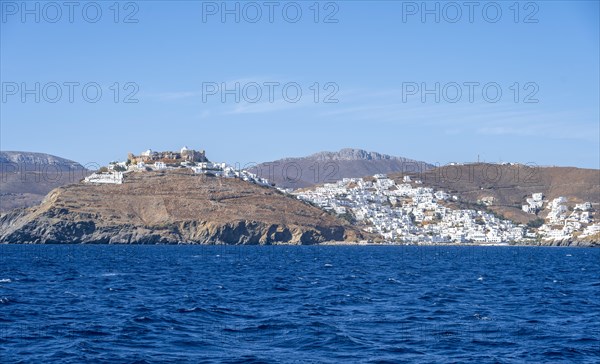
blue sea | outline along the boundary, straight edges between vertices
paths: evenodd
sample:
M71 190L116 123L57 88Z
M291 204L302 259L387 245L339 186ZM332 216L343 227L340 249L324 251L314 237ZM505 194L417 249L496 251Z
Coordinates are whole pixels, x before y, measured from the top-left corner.
M371 246L141 246L59 245L37 246L1 245L0 250L0 363L463 363L600 363L600 249L523 247Z

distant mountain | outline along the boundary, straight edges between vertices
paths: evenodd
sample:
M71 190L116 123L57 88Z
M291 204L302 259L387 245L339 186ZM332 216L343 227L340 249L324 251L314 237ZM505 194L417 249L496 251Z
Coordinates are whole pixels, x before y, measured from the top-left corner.
M64 158L42 153L11 151L1 151L0 156L0 214L16 208L29 207L39 204L47 193L57 187L77 182L90 173L81 164Z
M328 182L334 182L343 178L371 176L375 174L401 172L423 172L435 167L431 164L406 158L387 155L358 149L346 148L336 152L320 152L305 157L280 159L276 161L262 163L251 169L251 172L268 179L279 187L297 189Z
M50 165L59 167L61 170L84 169L82 165L74 161L48 154L31 152L7 151L0 151L0 163L5 164L18 164L30 166L41 165Z

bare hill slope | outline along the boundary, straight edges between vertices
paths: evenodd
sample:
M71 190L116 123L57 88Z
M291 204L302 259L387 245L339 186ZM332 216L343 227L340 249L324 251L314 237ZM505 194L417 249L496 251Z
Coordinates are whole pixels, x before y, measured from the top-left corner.
M16 210L0 218L0 242L25 243L180 243L271 244L275 243L312 244L328 241L357 241L363 234L343 220L338 219L315 207L283 194L275 189L261 186L240 180L196 175L187 170L180 171L128 173L123 185L93 185L81 183L58 188L51 192L40 206L24 210Z

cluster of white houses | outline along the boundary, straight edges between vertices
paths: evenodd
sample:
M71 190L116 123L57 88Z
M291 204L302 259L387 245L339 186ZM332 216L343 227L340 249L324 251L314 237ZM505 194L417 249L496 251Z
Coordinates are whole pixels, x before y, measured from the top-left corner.
M180 152L154 152L150 150L143 152L138 156L129 153L127 161L123 162L111 162L106 169L106 171L99 171L85 178L84 182L88 183L115 184L123 184L126 173L173 170L183 168L187 168L197 174L213 175L218 177L231 178L239 178L246 181L263 185L269 185L269 181L245 170L237 169L224 163L214 163L207 160L204 151L198 152L183 146Z
M550 201L545 208L549 210L546 216L545 223L539 227L538 232L542 239L547 241L568 240L572 239L577 235L578 238L583 238L597 234L600 230L600 223L593 224L592 204L588 202L577 204L570 210L566 205L567 199L561 196Z
M351 213L356 220L363 222L367 231L381 234L386 240L415 243L464 243L468 242L498 244L511 241L520 241L526 239L524 226L518 226L507 220L500 219L491 214L481 211L452 209L445 206L444 201L457 200L457 196L451 196L443 191L421 186L421 181L411 181L409 177L405 177L401 185L382 174L373 176L373 181L357 178L346 178L340 181L310 190L296 192L297 197L341 214Z
M332 210L339 214L350 214L357 220L363 223L367 231L381 234L386 240L415 243L446 243L450 242L465 243L488 243L493 244L534 241L538 239L553 240L571 239L574 232L579 232L581 237L592 235L600 231L600 224L592 225L591 204L587 202L576 206L573 212L566 214L567 209L562 204L567 200L559 197L548 204L549 211L547 220L550 225L544 224L538 231L497 217L484 211L452 209L446 206L446 201L459 199L441 190L435 191L431 188L423 187L419 181L411 181L410 177L405 176L401 185L383 175L375 175L372 180L357 178L348 178L313 189L294 192L298 198L309 201L327 210ZM536 193L526 201L533 211L541 209L543 198L542 193ZM561 224L561 230L549 228L553 224ZM482 201L485 205L490 201Z
M526 198L527 205L522 205L522 210L527 213L532 214L537 214L541 209L543 205L543 194L541 193L535 193L531 195L533 196L532 197Z
M600 230L600 223L593 223L594 219L592 209L592 204L589 202L577 203L571 210L567 205L567 198L560 196L550 201L544 200L543 193L534 193L531 197L526 199L527 205L522 205L522 210L530 214L537 214L542 211L545 202L547 212L544 224L538 228L537 233L543 241L556 241L573 239L576 234L578 238L583 238L597 234Z

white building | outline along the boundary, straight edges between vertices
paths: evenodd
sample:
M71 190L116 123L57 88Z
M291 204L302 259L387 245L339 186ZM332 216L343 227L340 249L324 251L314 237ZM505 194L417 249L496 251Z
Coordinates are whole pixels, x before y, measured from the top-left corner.
M84 179L84 183L107 184L123 184L123 172L109 172L107 173L94 173Z
M576 210L587 211L591 210L592 206L590 202L585 202L583 203L574 205Z

